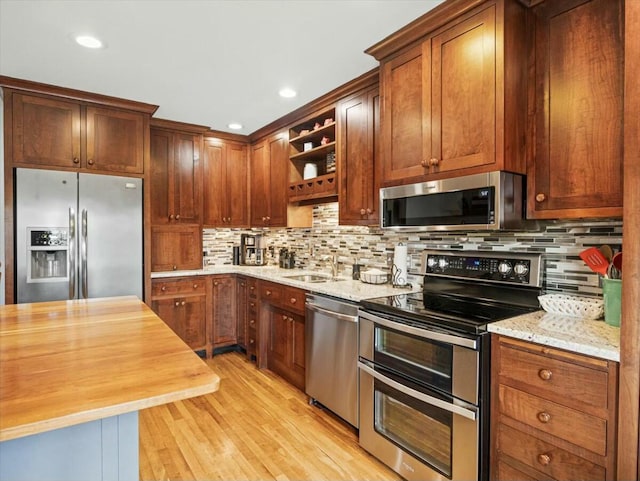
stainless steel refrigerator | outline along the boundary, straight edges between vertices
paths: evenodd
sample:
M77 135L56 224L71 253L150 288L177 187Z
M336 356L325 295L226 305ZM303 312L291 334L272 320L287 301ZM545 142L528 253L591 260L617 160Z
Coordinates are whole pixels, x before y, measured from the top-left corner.
M130 295L135 295L142 299L143 281L143 250L142 179L135 178L22 168L16 169L15 228L16 297L18 303Z

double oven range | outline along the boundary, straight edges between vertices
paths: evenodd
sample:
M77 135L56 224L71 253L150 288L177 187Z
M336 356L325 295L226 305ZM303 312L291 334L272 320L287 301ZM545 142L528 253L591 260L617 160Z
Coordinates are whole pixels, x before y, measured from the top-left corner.
M488 480L489 426L490 340L487 330L488 323L537 310L540 291L540 256L536 254L427 250L422 253L423 292L361 301L359 325L360 422L359 439L361 446L408 480Z

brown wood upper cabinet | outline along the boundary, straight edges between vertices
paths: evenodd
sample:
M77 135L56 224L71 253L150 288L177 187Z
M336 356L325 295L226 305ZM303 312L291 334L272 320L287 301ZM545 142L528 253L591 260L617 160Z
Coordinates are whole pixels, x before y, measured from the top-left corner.
M203 225L213 227L249 227L248 147L246 143L233 142L208 136L204 137L204 192Z
M96 105L88 105L60 98L30 95L14 92L12 96L12 142L13 164L17 166L32 167L74 169L85 169L89 171L134 174L142 174L144 170L144 160L145 130L148 123L149 114L109 108Z
M288 186L289 166L289 152L288 137L286 132L280 132L266 138L251 146L250 166L251 202L250 209L251 227L286 227L287 221Z
M377 84L368 90L340 101L337 106L338 118L338 162L340 172L339 183L339 223L350 225L376 225L379 219L378 205L379 201L378 192L379 175L376 170L378 163L379 124L380 120L379 112L380 98Z
M381 62L380 80L381 100L381 185L387 186L497 170L525 173L526 79L526 8L515 0L488 1L461 14L461 2L447 2L411 24L409 33L401 31L367 50Z
M534 77L532 82L534 103L530 109L535 112L535 128L531 135L534 153L528 167L528 216L541 219L552 218L615 216L622 216L623 152L623 79L624 73L623 0L557 0L544 2L532 9L532 21L535 34L533 39Z
M162 129L156 126L153 119L151 133L151 221L153 225L172 224L202 224L202 191L203 185L201 155L203 138L202 131L177 130L183 126L176 124L176 130L165 128L169 123L163 120Z

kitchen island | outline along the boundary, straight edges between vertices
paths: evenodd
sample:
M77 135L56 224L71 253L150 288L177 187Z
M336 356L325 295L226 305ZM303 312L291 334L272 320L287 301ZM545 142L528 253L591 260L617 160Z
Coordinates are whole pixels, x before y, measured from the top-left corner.
M138 478L138 410L209 393L218 390L219 377L183 343L155 313L137 298L132 296L0 306L0 479L129 480Z

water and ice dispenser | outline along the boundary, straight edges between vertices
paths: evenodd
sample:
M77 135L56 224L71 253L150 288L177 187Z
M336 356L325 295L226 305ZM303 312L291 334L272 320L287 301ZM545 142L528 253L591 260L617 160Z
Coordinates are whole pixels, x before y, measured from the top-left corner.
M63 282L68 281L68 228L28 228L28 232L27 261L28 265L27 274L27 283L48 282Z

